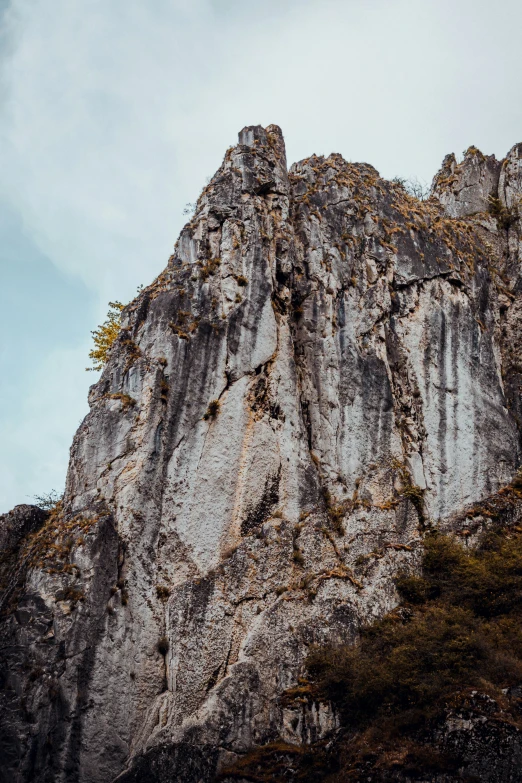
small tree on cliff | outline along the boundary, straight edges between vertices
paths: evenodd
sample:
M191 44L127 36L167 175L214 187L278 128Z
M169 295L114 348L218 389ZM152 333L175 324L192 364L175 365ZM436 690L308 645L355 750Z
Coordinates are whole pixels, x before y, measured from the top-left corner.
M121 312L125 306L121 302L118 301L114 302L109 302L109 310L107 314L107 319L95 330L91 332L93 336L94 346L89 353L89 357L92 362L92 367L85 368L89 371L97 371L102 370L107 361L109 351L119 333L121 326Z

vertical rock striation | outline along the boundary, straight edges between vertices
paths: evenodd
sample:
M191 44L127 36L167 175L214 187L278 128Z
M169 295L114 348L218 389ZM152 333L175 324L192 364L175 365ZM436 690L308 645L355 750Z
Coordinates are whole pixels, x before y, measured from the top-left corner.
M308 158L287 169L283 137L278 126L244 128L202 196L163 273L124 310L122 328L104 372L89 394L91 410L74 437L64 501L45 518L26 508L1 520L3 585L2 764L5 781L211 781L220 766L248 748L280 736L291 742L311 742L334 728L336 719L327 705L289 709L280 702L281 691L295 683L310 644L355 640L360 623L383 614L397 603L393 575L406 563L417 563L422 531L430 522L451 527L456 513L494 492L512 477L520 462L522 355L521 240L522 144L500 162L470 147L460 165L449 155L434 181L432 198L422 203L367 164L349 164L339 155Z

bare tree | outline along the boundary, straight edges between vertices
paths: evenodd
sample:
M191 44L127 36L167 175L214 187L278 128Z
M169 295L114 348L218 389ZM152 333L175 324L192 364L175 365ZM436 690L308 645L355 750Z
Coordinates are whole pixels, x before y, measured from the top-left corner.
M393 182L401 187L410 195L420 200L426 200L430 194L430 188L426 182L422 181L416 177L405 178L401 177L396 177L391 181Z
M33 497L34 505L45 511L51 511L62 499L64 493L58 493L56 490L52 489L49 493L41 495L37 495Z

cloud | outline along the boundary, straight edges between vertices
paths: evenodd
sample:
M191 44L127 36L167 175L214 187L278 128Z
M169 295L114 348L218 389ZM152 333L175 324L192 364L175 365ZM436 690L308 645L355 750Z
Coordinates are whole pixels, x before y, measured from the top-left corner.
M193 201L243 124L278 122L285 131L291 158L335 150L352 159L366 159L389 175L415 173L428 180L454 140L462 147L483 141L500 155L516 140L521 113L520 102L509 98L510 90L516 88L521 56L517 45L516 22L522 22L522 9L515 3L505 3L512 23L493 30L486 3L397 0L298 2L163 2L90 0L81 4L58 0L44 4L31 0L13 0L7 26L13 43L4 63L5 103L3 113L3 187L23 213L38 243L60 268L78 274L89 286L107 295L123 288L127 294L160 271L181 226L183 203Z

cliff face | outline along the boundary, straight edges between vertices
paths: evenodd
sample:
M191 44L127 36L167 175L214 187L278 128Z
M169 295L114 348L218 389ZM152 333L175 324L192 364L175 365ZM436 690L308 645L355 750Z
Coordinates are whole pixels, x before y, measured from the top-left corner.
M278 697L296 681L310 645L355 640L359 625L388 611L398 602L392 578L403 565L418 563L422 532L429 523L455 528L456 514L509 482L520 462L522 285L522 238L517 206L522 196L522 144L500 162L471 147L460 165L449 155L434 182L432 199L420 203L397 183L384 181L370 165L346 163L340 155L313 156L287 169L283 137L278 126L245 128L203 194L163 273L125 309L122 328L100 380L90 389L90 412L74 437L64 500L44 521L16 512L4 517L3 599L2 762L5 781L210 781L219 767L249 747L280 737L294 743L314 741L335 728L336 717L327 704L285 708Z

